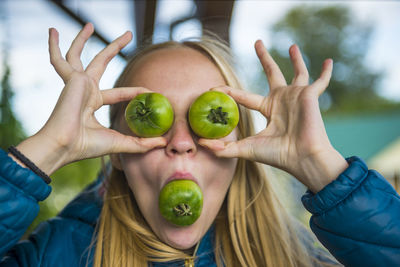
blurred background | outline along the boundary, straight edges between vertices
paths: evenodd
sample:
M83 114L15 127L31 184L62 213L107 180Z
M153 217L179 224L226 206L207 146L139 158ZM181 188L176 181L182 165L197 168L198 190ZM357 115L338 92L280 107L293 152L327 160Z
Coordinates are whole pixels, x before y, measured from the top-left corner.
M323 60L331 57L334 61L333 77L327 90L320 98L320 105L328 134L334 146L346 157L356 155L361 157L373 168L381 172L398 191L400 186L400 19L400 1L394 1L219 1L179 0L137 1L115 0L1 0L0 8L0 147L6 149L38 131L47 120L63 87L62 82L50 65L47 49L48 28L55 27L60 33L60 47L65 54L74 37L86 22L92 22L96 28L95 36L90 39L82 55L83 64L87 65L94 56L111 41L127 30L132 30L134 39L110 64L100 84L101 89L112 88L116 78L122 70L129 55L143 40L151 38L155 43L172 39L177 40L200 35L206 30L214 31L230 44L236 59L237 72L248 90L264 95L268 94L268 86L261 67L256 57L253 46L256 39L262 39L290 82L293 74L288 55L288 49L293 42L300 46L312 79L318 77ZM41 211L32 228L40 222L57 214L80 190L97 177L100 169L100 159L92 159L71 164L62 168L52 175L53 192L48 199L40 203ZM306 224L309 216L300 203L300 198L306 189L286 173L270 168L271 178L277 185L278 192L287 209ZM108 126L108 107L102 107L95 115L103 125ZM265 127L265 120L256 113L255 120L258 129Z

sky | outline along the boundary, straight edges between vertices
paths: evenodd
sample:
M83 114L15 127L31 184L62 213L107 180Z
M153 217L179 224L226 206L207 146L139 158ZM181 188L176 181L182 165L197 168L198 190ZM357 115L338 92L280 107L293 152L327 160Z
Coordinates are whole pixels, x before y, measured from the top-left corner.
M21 121L28 135L32 135L44 125L54 107L63 87L63 83L50 65L47 48L48 28L55 27L60 33L60 49L65 54L71 42L81 27L58 9L54 4L44 0L2 0L0 4L0 16L5 19L0 21L0 63L6 56L12 70L12 85L15 94L13 101L16 115ZM232 49L239 63L239 73L246 84L254 75L254 70L259 70L259 64L255 55L253 46L256 39L262 39L268 48L271 43L271 26L283 16L289 9L298 5L344 5L349 7L360 22L373 22L375 30L369 52L365 57L365 62L373 69L386 71L386 76L378 89L383 96L400 101L400 57L398 51L400 44L400 1L282 1L242 0L235 2L230 32ZM127 30L133 30L132 8L128 0L101 1L89 0L75 0L66 2L68 6L93 23L98 30L109 39L114 39ZM169 24L176 19L192 13L194 6L190 0L161 0L157 9L155 38L156 42L167 40L169 35ZM116 78L124 66L124 60L116 57L109 65L100 83L102 89L112 88ZM173 37L179 39L200 34L200 25L195 21L191 21L175 29ZM93 38L88 43L81 58L85 65L105 46ZM108 126L108 107L103 107L95 115L103 125ZM128 52L134 45L134 41L127 48ZM0 75L4 70L0 65Z

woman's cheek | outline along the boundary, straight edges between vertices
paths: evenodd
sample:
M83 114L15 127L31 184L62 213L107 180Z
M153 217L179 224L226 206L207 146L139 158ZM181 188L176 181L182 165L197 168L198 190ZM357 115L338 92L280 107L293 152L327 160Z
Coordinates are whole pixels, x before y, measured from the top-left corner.
M218 189L221 191L226 191L226 189L230 184L233 178L237 163L237 158L218 158L213 154L209 154L208 160L208 164L203 166L203 172L206 172L204 176L208 178L207 184L213 189Z
M144 154L126 154L123 158L123 168L127 179L129 183L132 187L152 186L152 187L157 185L157 180L154 179L154 177L158 177L159 168L157 168L159 160L157 160L157 155L163 152L155 151L160 149L155 149Z

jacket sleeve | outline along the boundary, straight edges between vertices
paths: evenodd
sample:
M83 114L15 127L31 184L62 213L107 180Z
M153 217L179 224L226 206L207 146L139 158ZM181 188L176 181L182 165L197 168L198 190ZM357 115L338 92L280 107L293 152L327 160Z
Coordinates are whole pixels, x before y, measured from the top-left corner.
M6 152L0 149L0 261L9 250L18 242L37 215L39 210L38 202L43 200L51 193L51 187L45 183L42 179L30 170L22 167L9 157Z
M306 209L312 213L310 224L312 230L320 241L331 253L337 260L346 266L400 266L400 197L393 188L380 174L373 170L369 170L365 163L358 157L348 158L349 167L334 181L328 185L315 195L309 191L303 196L302 201Z

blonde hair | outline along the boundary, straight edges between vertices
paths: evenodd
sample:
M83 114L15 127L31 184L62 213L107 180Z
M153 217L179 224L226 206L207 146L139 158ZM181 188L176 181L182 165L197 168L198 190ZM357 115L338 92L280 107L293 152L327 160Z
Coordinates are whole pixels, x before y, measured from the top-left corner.
M291 225L289 216L285 212L265 174L264 168L257 163L239 158L233 180L219 213L215 220L215 232L214 249L217 266L272 266L276 267L311 266L313 261L307 254L294 229ZM113 168L107 184L107 190L96 233L96 247L94 261L94 266L148 266L148 262L160 262L182 259L189 260L193 256L171 247L160 241L148 225L140 212L133 195L129 188L123 172ZM199 51L208 57L219 69L227 85L236 88L242 88L234 72L229 48L220 41L214 38L203 38L195 41L187 41L180 43L173 41L148 46L136 53L129 62L116 83L116 87L123 86L128 82L130 71L137 61L145 55L160 49L164 49L188 47ZM239 139L253 135L254 131L250 111L240 106L240 119L238 127ZM110 112L111 128L117 128L118 119L122 116L126 103L119 103L112 106Z

